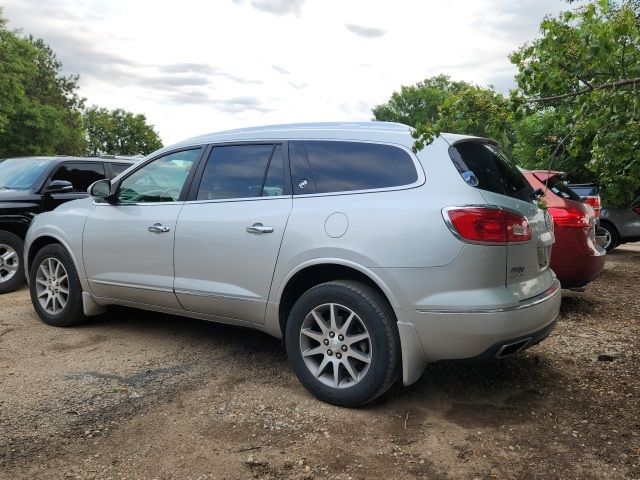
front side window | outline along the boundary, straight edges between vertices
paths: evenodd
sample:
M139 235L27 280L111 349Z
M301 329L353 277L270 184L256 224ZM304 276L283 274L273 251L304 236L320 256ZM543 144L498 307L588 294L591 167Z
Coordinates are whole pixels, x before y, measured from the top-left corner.
M284 160L284 159L281 145L277 145L271 158L262 191L262 196L282 196L285 192Z
M463 179L470 185L479 189L500 194L525 201L531 202L533 189L518 168L495 146L484 142L470 141L455 144L449 148L449 156Z
M395 146L371 143L334 141L304 141L317 193L341 192L385 188L409 185L417 181L418 177L414 163L410 155L405 151Z
M61 165L50 180L60 180L69 181L73 186L73 191L77 193L86 193L89 186L94 182L105 178L105 171L104 164L99 162L89 163L79 163L69 162Z
M274 144L266 145L239 145L214 147L207 161L198 191L197 200L211 200L258 197L263 196L263 186L267 172L267 167L274 151ZM276 191L272 189L272 193Z
M174 202L178 200L185 185L186 180L201 152L200 148L172 153L154 160L130 175L121 182L117 196L118 203L143 203Z

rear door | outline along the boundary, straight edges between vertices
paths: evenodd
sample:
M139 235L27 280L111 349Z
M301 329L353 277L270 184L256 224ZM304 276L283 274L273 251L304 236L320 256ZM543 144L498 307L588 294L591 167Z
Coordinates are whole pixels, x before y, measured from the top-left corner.
M507 258L505 272L505 283L513 292L515 297L522 300L542 293L551 286L552 278L549 267L551 248L554 241L551 219L546 211L539 208L532 199L533 190L523 175L515 165L511 163L495 144L485 141L472 140L455 143L450 149L450 155L456 167L467 183L479 189L488 204L496 205L519 214L527 218L531 229L531 240L522 244L512 243L507 244Z
M182 208L176 227L174 288L181 305L187 310L236 320L263 323L268 296L281 243L292 205L290 182L286 171L282 143L214 146L195 180L189 199Z

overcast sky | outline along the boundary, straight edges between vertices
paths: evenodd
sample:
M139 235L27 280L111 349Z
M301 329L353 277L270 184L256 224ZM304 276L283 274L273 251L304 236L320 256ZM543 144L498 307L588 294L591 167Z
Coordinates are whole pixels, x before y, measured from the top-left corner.
M64 65L64 72L80 74L81 95L87 98L87 104L144 113L167 144L202 133L253 125L307 121L371 120L371 108L384 101L403 84L410 84L439 73L483 85L492 84L503 93L513 86L513 69L506 55L538 34L538 25L544 16L568 8L560 0L460 0L438 1L416 0L180 0L3 0L2 6L10 26L48 41Z

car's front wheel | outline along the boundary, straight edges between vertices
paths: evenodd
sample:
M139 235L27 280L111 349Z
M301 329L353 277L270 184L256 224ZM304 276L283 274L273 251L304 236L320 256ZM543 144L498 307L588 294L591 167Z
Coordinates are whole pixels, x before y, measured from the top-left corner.
M0 231L0 294L11 292L20 288L24 283L25 279L25 275L22 262L23 250L23 240L15 234L4 231Z
M319 285L305 292L292 307L286 329L286 347L294 372L302 384L314 395L325 402L346 407L355 407L369 402L385 392L396 380L400 371L400 344L393 314L381 295L365 284L351 281L334 281Z
M85 320L82 305L82 290L78 275L71 257L64 247L58 244L52 244L44 247L36 254L30 269L30 292L33 305L37 313L44 322L50 325L63 327L78 324Z

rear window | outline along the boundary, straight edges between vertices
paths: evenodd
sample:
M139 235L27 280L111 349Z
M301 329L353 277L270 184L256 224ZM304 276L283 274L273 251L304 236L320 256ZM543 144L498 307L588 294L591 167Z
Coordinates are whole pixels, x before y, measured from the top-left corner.
M548 189L557 195L563 198L577 201L581 201L581 197L575 191L570 188L562 181L557 178L551 177L547 183Z
M518 168L494 145L478 142L461 142L450 147L449 154L456 168L464 180L470 185L479 189L489 191L532 203L532 195L533 189Z
M416 181L418 177L413 160L407 152L397 147L379 144L355 142L329 141L305 141L305 145L311 171L317 193L325 193L364 190L393 187L412 184Z
M598 187L596 186L580 186L570 185L569 188L578 195L582 197L596 195L598 195Z

